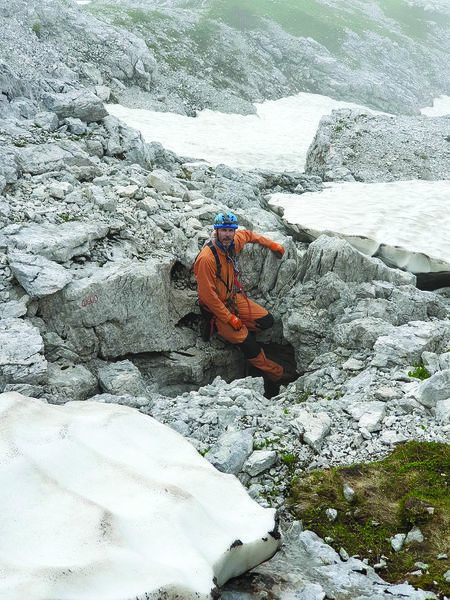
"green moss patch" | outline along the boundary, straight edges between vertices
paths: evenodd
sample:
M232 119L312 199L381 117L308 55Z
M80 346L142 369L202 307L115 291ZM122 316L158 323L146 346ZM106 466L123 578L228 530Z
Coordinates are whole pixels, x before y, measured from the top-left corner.
M342 547L351 555L357 555L368 560L370 565L386 563L378 572L386 580L395 584L407 581L416 587L432 591L442 596L450 594L450 582L445 581L444 574L450 567L449 560L441 557L450 552L450 444L411 441L397 447L391 455L381 461L313 472L293 479L287 504L294 516L302 520L305 528L312 530L322 537L332 538L331 545L338 551ZM414 526L419 527L424 537L424 541L404 545L399 552L394 551L389 540L398 533L407 534ZM335 521L330 522L326 515L326 508L335 508L338 514ZM346 484L355 491L352 501L346 499L343 491ZM415 563L425 563L421 574Z

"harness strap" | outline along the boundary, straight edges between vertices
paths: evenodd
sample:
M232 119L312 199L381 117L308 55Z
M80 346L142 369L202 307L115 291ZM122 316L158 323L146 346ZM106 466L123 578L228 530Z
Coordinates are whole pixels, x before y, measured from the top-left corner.
M214 244L210 239L206 244L210 249L214 257L216 265L216 277L221 280L222 280L221 275L221 265L219 257L216 246Z

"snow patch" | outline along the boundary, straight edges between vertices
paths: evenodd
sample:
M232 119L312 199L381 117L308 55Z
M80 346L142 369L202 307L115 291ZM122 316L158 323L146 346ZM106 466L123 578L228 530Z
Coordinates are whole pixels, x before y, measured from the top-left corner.
M0 596L5 598L101 600L139 598L158 598L165 592L184 598L209 598L216 581L220 585L272 556L280 543L269 532L275 529L274 510L262 508L251 499L236 477L218 472L178 433L131 408L88 401L56 406L12 392L0 394L0 413L4 434L0 442L1 527L0 554Z

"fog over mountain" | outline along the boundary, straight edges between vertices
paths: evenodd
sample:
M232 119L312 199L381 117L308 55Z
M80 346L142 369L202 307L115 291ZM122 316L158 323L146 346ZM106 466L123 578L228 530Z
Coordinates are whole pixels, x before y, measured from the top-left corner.
M88 11L109 23L121 26L142 36L157 60L158 68L156 101L180 110L178 99L191 109L211 108L242 111L251 109L241 101L257 101L282 97L301 91L325 94L338 99L357 102L386 111L413 113L433 97L450 90L450 76L445 66L450 47L447 33L450 20L448 6L415 3L402 0L341 2L326 0L303 2L292 0L190 0L164 3L138 0L97 0L88 5Z
M252 102L283 97L302 91L329 95L337 99L356 102L381 110L413 114L440 94L450 94L450 74L448 69L450 12L447 3L400 0L376 0L343 2L328 0L312 0L306 3L293 0L172 0L165 2L150 0L96 0L79 6L70 0L47 0L35 3L16 0L13 4L2 2L0 10L7 23L0 57L15 65L19 75L33 79L42 69L56 77L75 72L87 86L102 83L110 84L118 100L127 105L188 113L204 108L245 113L254 111ZM19 37L28 47L11 43Z

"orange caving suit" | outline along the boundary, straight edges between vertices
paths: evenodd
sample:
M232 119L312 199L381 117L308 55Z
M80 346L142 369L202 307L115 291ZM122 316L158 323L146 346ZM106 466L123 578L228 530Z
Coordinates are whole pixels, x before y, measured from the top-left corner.
M260 346L248 331L259 331L272 326L274 320L271 314L262 307L249 299L234 287L235 273L233 264L213 238L211 242L215 245L221 266L220 278L217 277L217 266L213 252L209 246L205 245L197 257L194 267L194 272L198 285L198 295L201 304L207 307L215 316L215 324L219 335L228 341L238 346L251 364L260 369L272 380L276 381L283 376L283 367L277 363L268 359ZM236 255L238 255L246 243L256 243L269 248L273 244L272 240L248 230L236 230L234 244ZM228 322L232 314L236 314L242 322L242 328L236 331Z

